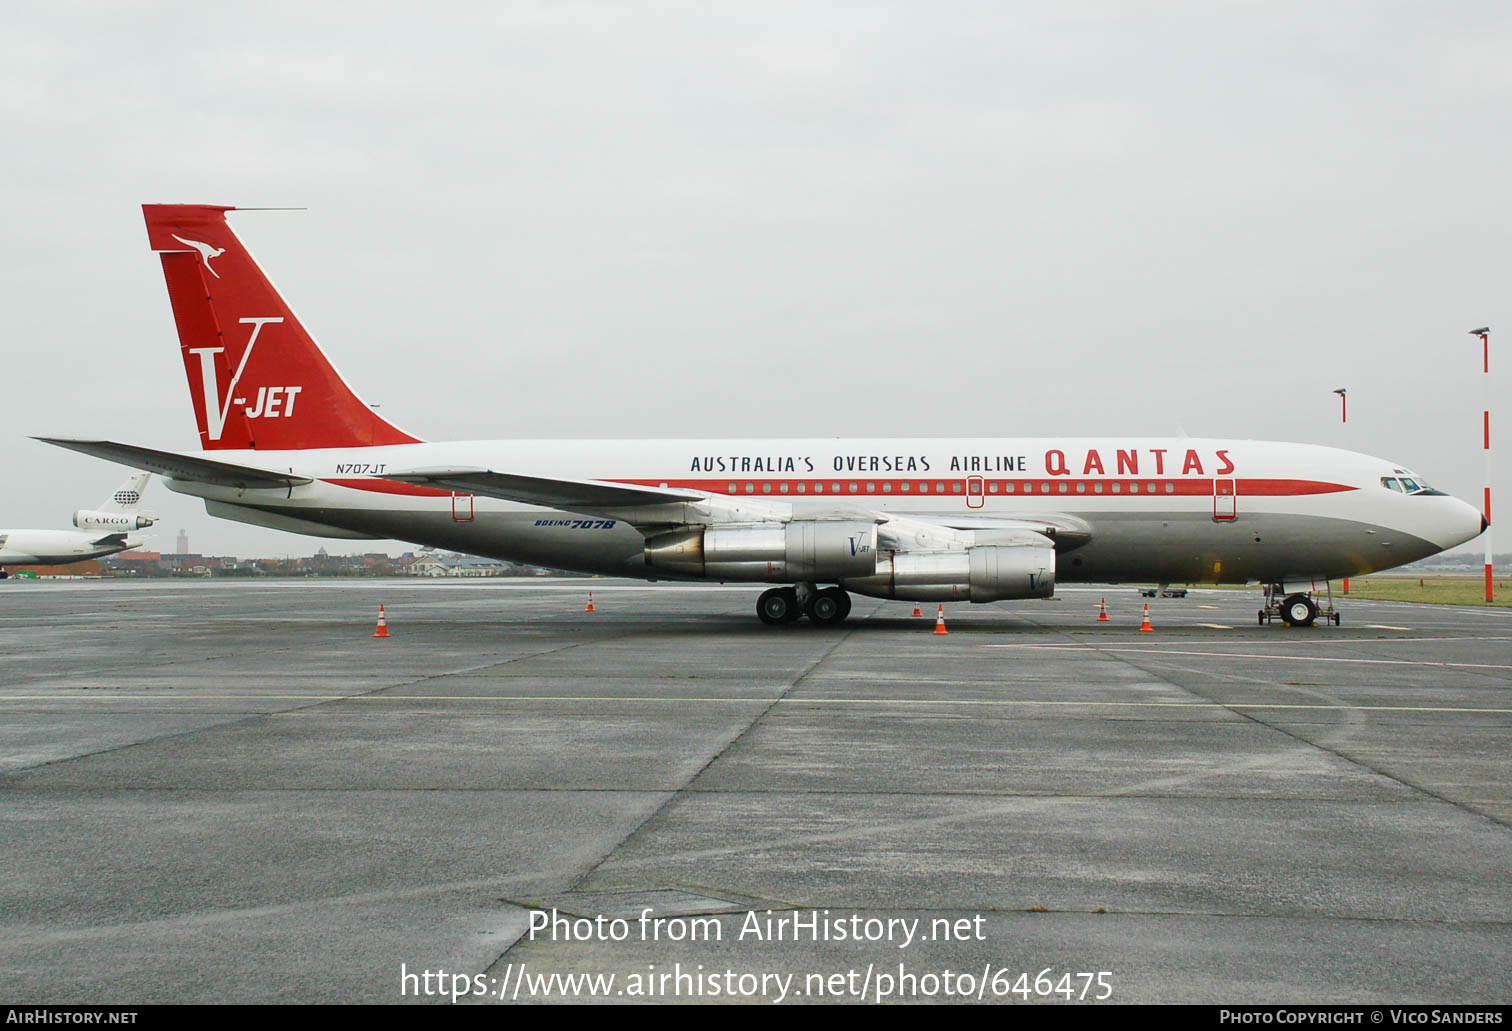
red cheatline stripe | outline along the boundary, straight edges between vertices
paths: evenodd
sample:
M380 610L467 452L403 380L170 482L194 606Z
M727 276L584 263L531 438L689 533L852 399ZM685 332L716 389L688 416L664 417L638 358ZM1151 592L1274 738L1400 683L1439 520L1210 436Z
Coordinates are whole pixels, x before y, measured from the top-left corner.
M1490 450L1489 425L1489 410L1483 411L1484 435L1484 450Z
M880 479L845 474L835 477L774 477L745 474L719 479L625 479L606 481L636 485L694 489L715 493L734 493L779 493L781 484L787 483L789 495L802 483L806 493L828 494L851 494L850 484L857 484L855 493L928 496L942 494L965 495L969 481L958 477L936 478ZM1023 479L986 478L988 496L1048 495L1075 494L1107 497L1128 495L1136 497L1151 495L1209 497L1214 494L1213 479L1121 478L1099 479L1073 478ZM1359 489L1349 485L1321 481L1265 478L1237 479L1238 495L1243 496L1294 496L1333 493ZM746 484L753 485L754 491L746 491ZM1100 493L1095 490L1098 483L1104 487ZM972 485L972 497L980 496Z
M379 493L401 495L449 498L453 492L436 488L380 479L353 478L337 479L324 479L328 483L357 490Z
M676 480L628 479L603 481L638 485L693 489L716 493L730 493L730 483L736 483L735 494L780 492L780 484L787 483L790 497L801 482L809 495L851 494L850 483L857 484L856 493L914 496L965 495L968 481L957 478L892 480L842 477L838 479L738 477L734 479L698 479ZM987 496L1013 497L1017 496L1146 497L1151 495L1164 496L1209 497L1213 495L1212 479L1169 480L1165 479L1078 479L1000 480L990 478ZM1359 488L1331 482L1292 479L1245 478L1237 479L1237 493L1241 498L1315 495L1355 490ZM339 486L376 493L429 497L451 497L452 491L375 478L330 478L323 481ZM753 492L744 490L747 483L754 485ZM1104 486L1101 493L1096 491L1095 484ZM996 483L996 493L989 487Z

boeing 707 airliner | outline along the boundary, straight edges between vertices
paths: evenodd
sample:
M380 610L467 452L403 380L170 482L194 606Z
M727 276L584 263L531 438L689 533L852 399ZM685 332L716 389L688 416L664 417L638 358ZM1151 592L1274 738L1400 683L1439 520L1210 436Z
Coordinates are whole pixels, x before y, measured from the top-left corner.
M769 585L755 605L763 622L835 624L847 618L852 593L879 598L980 603L1050 596L1057 581L1259 583L1272 586L1287 623L1307 626L1318 614L1307 590L1312 583L1401 565L1471 540L1487 525L1480 512L1392 461L1316 445L1224 439L1100 438L425 441L389 423L352 391L234 233L222 205L144 205L149 241L164 270L199 433L199 451L164 450L108 440L40 439L160 475L173 491L203 498L210 515L310 535L364 539L387 538L568 570L643 579L742 581Z

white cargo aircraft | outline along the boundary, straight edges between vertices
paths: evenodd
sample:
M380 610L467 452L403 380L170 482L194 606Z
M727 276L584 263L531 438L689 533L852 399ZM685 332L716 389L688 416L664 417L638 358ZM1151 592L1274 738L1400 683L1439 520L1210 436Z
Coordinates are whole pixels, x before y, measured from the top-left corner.
M156 515L138 510L140 501L151 473L133 475L95 509L74 511L72 522L77 530L0 530L0 579L7 576L4 566L66 564L100 557L142 546L143 537L133 535L133 531L147 528L155 523Z
M767 583L756 609L764 622L838 623L848 615L851 592L882 598L980 602L1048 596L1060 581L1261 582L1281 592L1286 622L1309 625L1318 611L1305 592L1311 583L1401 565L1471 540L1486 526L1479 512L1390 461L1321 446L1240 440L1120 438L617 440L426 442L390 424L353 393L238 239L219 205L145 205L150 246L160 254L198 424L201 451L182 453L105 440L40 439L161 475L174 491L201 497L211 515L312 535L355 538L394 538L486 556L606 575Z

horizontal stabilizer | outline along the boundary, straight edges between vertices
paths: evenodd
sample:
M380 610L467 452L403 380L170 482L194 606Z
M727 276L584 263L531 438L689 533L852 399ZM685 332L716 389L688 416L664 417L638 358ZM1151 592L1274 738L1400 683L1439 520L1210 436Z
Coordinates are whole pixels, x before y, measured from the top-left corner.
M522 503L574 511L599 511L608 509L704 500L708 495L701 492L590 480L574 480L537 477L473 468L427 468L386 474L383 478L405 483L428 486Z
M194 455L186 455L111 441L34 437L37 440L174 479L200 482L245 489L269 489L286 488L312 482L310 478L249 467Z
M127 534L124 532L106 534L91 542L93 546L105 546L124 545L126 540Z

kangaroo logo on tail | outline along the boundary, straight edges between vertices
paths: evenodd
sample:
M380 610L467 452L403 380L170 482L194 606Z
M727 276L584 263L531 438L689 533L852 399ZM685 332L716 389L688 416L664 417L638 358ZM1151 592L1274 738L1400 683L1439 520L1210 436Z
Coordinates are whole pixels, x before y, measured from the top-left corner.
M203 242L186 239L175 234L171 234L174 239L199 251L203 259L204 267L217 278L221 278L210 264L211 259L218 257L225 253L225 248L215 248L208 244Z

